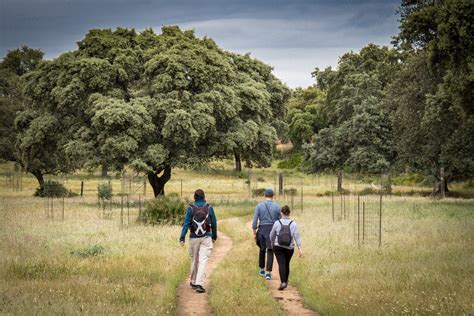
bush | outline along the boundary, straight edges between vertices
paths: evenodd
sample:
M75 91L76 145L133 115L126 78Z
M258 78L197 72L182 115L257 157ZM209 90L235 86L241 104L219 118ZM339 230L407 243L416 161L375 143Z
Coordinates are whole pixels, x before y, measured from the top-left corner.
M113 195L112 190L112 185L109 183L103 183L98 185L98 197L102 200L109 200L111 199Z
M296 196L297 194L297 189L295 188L291 188L289 189L284 189L284 194L287 195L292 196Z
M300 167L302 162L302 158L301 154L292 154L289 158L278 163L277 167L280 169L293 169L298 168Z
M71 254L76 255L77 255L84 258L87 257L91 257L100 255L104 253L105 248L99 244L94 244L96 245L91 246L81 249L75 251L71 251Z
M259 182L265 182L265 179L262 177L258 177L257 180Z
M52 180L48 180L44 183L43 187L38 187L35 192L33 196L46 197L57 197L55 198L64 197L70 197L77 196L77 193L71 191L65 188L63 184L57 181Z
M182 223L184 219L186 205L189 204L189 201L181 199L178 194L170 194L166 196L161 196L155 199L150 200L145 203L144 209L141 213L139 220L140 221L146 224L169 224L173 225Z
M256 189L252 189L252 196L255 197L263 196L264 194L265 188L258 188Z

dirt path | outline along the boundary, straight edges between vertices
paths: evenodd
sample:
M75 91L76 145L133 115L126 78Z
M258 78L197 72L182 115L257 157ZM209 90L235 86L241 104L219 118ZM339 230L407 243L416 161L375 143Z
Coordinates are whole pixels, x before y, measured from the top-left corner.
M305 308L302 303L302 299L296 287L295 287L290 284L288 286L285 290L281 291L277 290L280 284L278 265L278 263L275 257L274 260L272 275L272 279L267 281L266 280L266 285L272 295L281 305L286 312L290 315L318 315L318 313ZM292 260L298 260L297 255L295 250L295 254ZM251 222L247 222L247 226L251 229ZM291 282L291 272L289 281Z
M217 240L213 246L213 250L206 269L206 280L204 286L206 293L197 293L189 285L190 282L189 277L179 285L177 292L178 299L177 310L177 315L211 315L211 312L208 300L208 291L207 293L210 278L213 272L222 259L223 260L232 247L232 240L226 235L219 231Z

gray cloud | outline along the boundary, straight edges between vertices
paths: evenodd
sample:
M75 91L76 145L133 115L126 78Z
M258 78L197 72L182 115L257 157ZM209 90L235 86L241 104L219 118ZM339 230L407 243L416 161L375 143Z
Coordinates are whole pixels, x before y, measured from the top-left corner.
M273 66L276 75L292 87L309 85L313 83L310 73L316 66L323 68L329 65L335 66L340 55L350 50L357 50L371 42L378 44L389 44L391 36L397 33L397 18L395 12L400 0L355 0L333 1L311 0L244 0L234 1L208 0L156 0L99 0L0 0L0 53L3 57L8 50L24 45L42 49L45 53L46 58L54 58L63 52L77 48L75 42L82 39L87 31L92 28L114 28L118 26L135 28L141 30L147 27L153 27L156 31L163 25L176 24L185 29L194 29L198 36L210 36L224 49L244 53L249 52L255 57Z

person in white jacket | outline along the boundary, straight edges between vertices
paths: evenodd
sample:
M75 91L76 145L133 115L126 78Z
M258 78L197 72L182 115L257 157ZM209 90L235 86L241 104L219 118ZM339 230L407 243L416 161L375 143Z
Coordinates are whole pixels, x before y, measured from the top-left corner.
M270 237L273 247L273 251L276 257L279 267L280 279L281 283L278 290L283 290L287 287L290 270L290 262L293 255L295 246L298 248L298 255L302 257L302 249L301 240L297 225L295 222L290 219L290 208L286 204L281 210L282 218L276 221L275 222L270 233ZM282 245L283 241L283 234L281 237L282 241L280 243L279 238L284 226L288 226L291 233L291 240L288 245Z

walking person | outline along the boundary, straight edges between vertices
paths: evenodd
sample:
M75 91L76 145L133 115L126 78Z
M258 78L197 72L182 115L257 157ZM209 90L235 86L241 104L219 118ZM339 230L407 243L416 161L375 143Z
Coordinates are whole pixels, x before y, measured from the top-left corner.
M273 252L270 237L271 230L275 221L279 219L281 215L280 212L281 207L277 203L273 201L274 193L272 189L265 189L264 194L265 200L257 204L256 208L255 208L252 226L254 237L259 248L259 269L260 267L259 275L264 276L267 280L271 280L271 275L273 264Z
M191 256L190 285L198 294L206 292L203 286L206 273L206 269L207 263L212 251L213 243L217 238L217 222L213 207L206 202L205 198L205 194L203 190L199 189L194 192L194 203L190 205L187 209L180 237L180 245L184 246L186 233L190 228L189 251Z
M290 270L290 262L294 252L295 244L298 249L298 255L302 257L302 251L301 240L297 225L294 221L290 219L290 209L287 204L281 208L282 218L277 220L274 224L270 233L270 238L272 242L274 254L276 256L279 267L280 280L281 282L278 290L283 290L287 287Z

